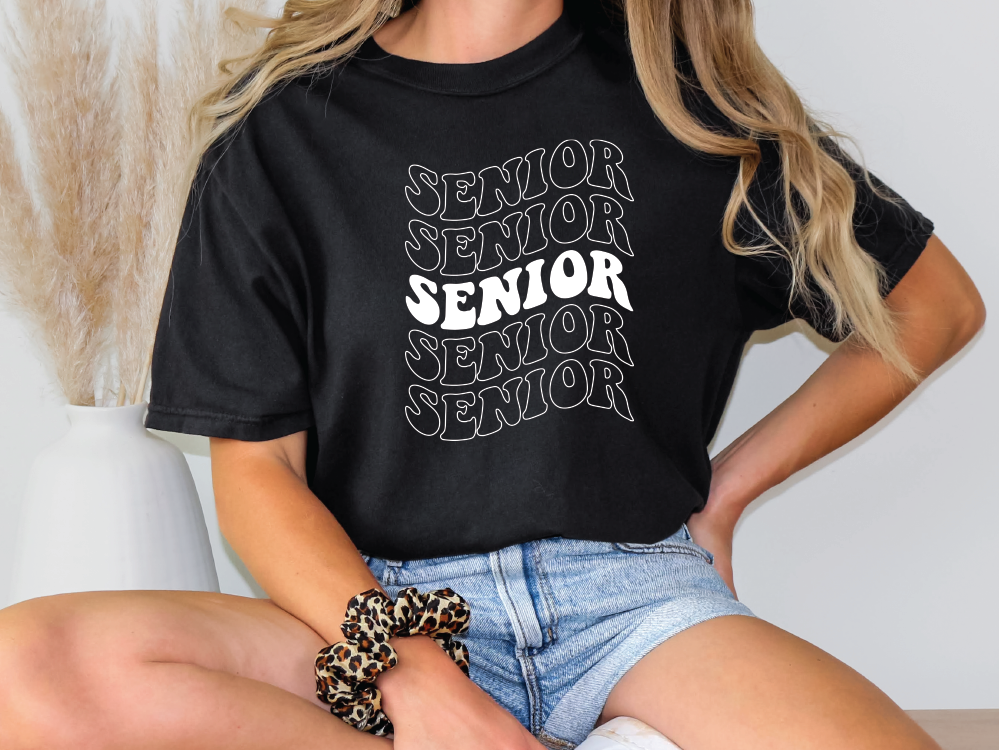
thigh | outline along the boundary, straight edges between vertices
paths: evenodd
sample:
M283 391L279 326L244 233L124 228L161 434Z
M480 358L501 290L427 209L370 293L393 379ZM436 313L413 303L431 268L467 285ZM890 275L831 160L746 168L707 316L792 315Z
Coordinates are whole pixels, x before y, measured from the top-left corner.
M541 683L542 729L537 736L554 749L581 743L594 727L613 687L633 666L658 645L700 622L727 615L754 616L752 611L737 600L711 564L712 554L692 541L684 524L676 532L654 543L618 543L558 538L545 539L533 545L538 553L533 565L541 590L549 595L540 598L541 602L551 601L552 616L546 619L556 637L531 657Z
M724 616L696 624L661 643L629 669L611 691L597 724L619 716L630 716L649 724L686 750L728 750L736 746L744 750L819 750L847 748L854 750L940 750L939 746L888 696L854 669L812 644L758 617Z
M0 640L17 647L0 659L16 659L22 675L34 664L50 666L37 677L57 681L70 669L106 680L128 680L130 667L142 662L165 662L186 663L261 681L279 687L328 710L315 694L314 658L326 644L313 629L269 600L208 592L144 590L140 591L103 591L61 594L28 600L0 610ZM59 670L51 668L54 653L60 656Z

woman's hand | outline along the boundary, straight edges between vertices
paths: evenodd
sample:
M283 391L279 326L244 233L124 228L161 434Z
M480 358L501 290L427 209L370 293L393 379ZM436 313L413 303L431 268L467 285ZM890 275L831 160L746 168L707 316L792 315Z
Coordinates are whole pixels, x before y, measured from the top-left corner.
M688 520L687 525L693 541L711 552L715 556L713 565L733 594L738 599L734 583L732 560L732 548L734 531L738 517L729 512L725 512L721 503L713 503L711 493L706 506L701 512L692 514Z
M479 750L545 750L519 721L463 673L456 663L428 636L395 637L391 641L399 657L399 664L378 676L376 683L382 693L382 708L393 723L393 750L439 750L443 748L475 748Z

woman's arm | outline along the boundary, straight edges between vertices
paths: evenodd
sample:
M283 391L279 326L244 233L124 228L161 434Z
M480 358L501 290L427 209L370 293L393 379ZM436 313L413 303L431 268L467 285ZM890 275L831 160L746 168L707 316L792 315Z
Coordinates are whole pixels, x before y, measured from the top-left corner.
M716 567L732 589L732 532L745 507L762 493L861 434L884 417L914 389L876 354L853 345L849 337L794 394L713 458L713 475L709 499L704 510L692 516L687 525L698 543L716 554ZM886 298L888 306L905 314L901 336L902 347L924 378L961 350L984 324L986 313L984 303L968 274L936 235L932 235L921 255Z
M385 593L342 526L309 488L305 480L306 431L273 440L256 442L217 438L210 438L212 477L220 530L275 604L307 624L330 644L345 640L340 628L348 602L357 593L375 587ZM456 673L466 680L459 667L428 635L390 638L400 662L375 680L383 692L385 711L390 714L396 685L409 671L431 672L432 676Z

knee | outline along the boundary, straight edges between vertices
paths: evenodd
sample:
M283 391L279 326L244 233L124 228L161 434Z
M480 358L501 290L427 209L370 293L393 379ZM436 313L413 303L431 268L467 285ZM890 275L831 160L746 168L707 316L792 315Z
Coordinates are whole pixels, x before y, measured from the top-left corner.
M56 746L71 746L77 748L96 748L102 746L95 729L107 716L107 681L89 668L96 655L87 647L94 622L70 595L57 595L25 601L0 610L0 747L11 750Z

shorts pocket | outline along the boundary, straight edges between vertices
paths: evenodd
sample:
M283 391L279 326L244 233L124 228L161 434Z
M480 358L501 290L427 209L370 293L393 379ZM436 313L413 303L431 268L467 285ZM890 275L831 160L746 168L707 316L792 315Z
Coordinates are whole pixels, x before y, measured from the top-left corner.
M694 543L685 524L682 524L681 528L669 536L661 540L649 543L623 542L617 542L613 543L614 548L622 552L643 554L674 553L693 555L702 559L710 564L714 563L714 556L706 549Z

